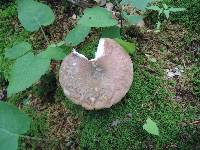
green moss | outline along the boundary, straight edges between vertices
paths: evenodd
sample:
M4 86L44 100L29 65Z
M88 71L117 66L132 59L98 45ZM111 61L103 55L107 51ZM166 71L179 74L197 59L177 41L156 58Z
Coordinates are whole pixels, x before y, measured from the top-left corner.
M78 115L81 120L81 123L78 132L78 136L81 149L109 149L148 149L152 148L155 149L172 148L173 145L182 149L189 149L200 146L199 142L198 133L200 129L189 123L199 118L198 117L199 112L197 107L192 107L188 102L186 106L184 103L177 103L174 99L175 93L167 90L167 86L175 87L176 83L175 81L167 80L163 79L164 75L164 71L161 66L163 62L158 59L156 63L150 62L146 68L140 68L145 62L145 58L144 54L137 53L132 57L134 64L134 79L132 87L122 101L110 109L106 109L98 111L87 111L80 107L74 104L65 97L60 86L55 97L64 102L66 107L71 110L72 113ZM142 129L142 126L146 120L148 116L157 123L160 130L160 136L152 136ZM84 44L80 52L90 58L92 50L96 50L97 42ZM121 122L116 126L112 126L113 121L118 120ZM154 74L148 69L151 68L156 72ZM132 118L127 117L131 112Z
M156 75L149 73L148 70L139 68L143 56L141 54L137 54L133 59L134 65L134 80L131 88L123 100L118 104L109 109L97 111L86 111L67 100L66 105L71 111L77 114L77 111L82 121L79 130L80 145L81 149L140 149L155 148L161 149L174 144L183 149L186 146L191 148L196 141L200 142L200 141L193 137L198 136L198 132L191 133L191 130L200 131L199 129L194 129L195 127L191 125L183 126L184 122L189 122L195 119L198 112L197 108L193 107L189 105L185 106L175 102L172 98L173 94L168 91L164 85L168 82ZM146 122L147 117L151 117L158 124L160 131L160 136L152 136L142 129L142 125ZM188 134L190 138L191 143L185 143L185 139L181 139L182 134ZM112 122L117 120L121 121L118 125L113 127ZM130 113L132 114L132 119L126 116Z
M37 113L39 112L29 107L26 108L24 108L24 110L32 119L32 121L30 129L28 133L28 135L35 137L46 137L48 132L48 125L46 121L47 117L47 112L43 112L39 114Z
M192 82L194 87L193 88L194 93L199 101L200 99L200 69L197 65L196 67L194 67L192 71L193 73L193 77Z
M14 2L14 0L1 0L0 3L0 9L3 8L4 8L12 2Z
M82 47L79 48L78 52L84 55L89 59L93 59L95 57L95 53L97 50L98 40L100 39L95 38L90 41L86 43L87 42L84 43Z
M30 107L25 107L24 106L23 111L30 116L32 120L31 125L29 130L26 134L27 136L29 136L25 138L21 138L19 144L18 148L21 149L39 149L37 148L42 147L48 145L45 140L40 140L44 137L48 137L49 125L48 127L47 118L47 113L46 111L42 112L39 112ZM42 142L43 142L43 144L39 144ZM32 136L34 138L31 138ZM50 144L49 145L50 147ZM43 146L40 146L41 145Z

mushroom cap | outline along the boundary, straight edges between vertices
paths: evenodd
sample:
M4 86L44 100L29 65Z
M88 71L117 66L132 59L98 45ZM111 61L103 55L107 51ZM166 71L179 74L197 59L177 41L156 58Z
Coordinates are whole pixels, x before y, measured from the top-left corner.
M62 62L59 74L59 79L61 86L63 89L64 93L70 100L76 104L80 105L86 109L89 110L97 109L108 108L117 103L125 96L129 89L132 83L133 77L133 65L130 57L121 46L112 39L105 38L100 40L95 59L89 60L83 55L78 53L79 52L74 51L67 56Z

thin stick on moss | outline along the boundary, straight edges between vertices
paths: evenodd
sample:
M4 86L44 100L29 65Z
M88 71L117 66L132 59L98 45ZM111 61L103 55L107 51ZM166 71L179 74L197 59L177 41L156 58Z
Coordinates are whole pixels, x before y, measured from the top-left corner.
M21 138L32 140L38 141L51 142L57 142L61 140L58 139L53 139L55 138L50 139L46 138L32 137L31 136L19 135ZM69 140L64 141L67 142L69 142Z

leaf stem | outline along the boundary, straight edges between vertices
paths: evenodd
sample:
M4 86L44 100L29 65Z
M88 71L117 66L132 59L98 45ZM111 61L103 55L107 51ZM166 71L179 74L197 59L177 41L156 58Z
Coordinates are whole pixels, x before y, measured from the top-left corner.
M40 28L45 39L49 46L50 43L41 25L38 21L37 18L34 17L35 20L40 27Z
M122 33L123 23L122 10L122 8L120 4L117 0L115 0L116 5L118 8L120 12L119 12L120 26L121 26L120 31L120 35Z
M40 24L40 28L45 39L49 46L50 43L43 29L41 25Z

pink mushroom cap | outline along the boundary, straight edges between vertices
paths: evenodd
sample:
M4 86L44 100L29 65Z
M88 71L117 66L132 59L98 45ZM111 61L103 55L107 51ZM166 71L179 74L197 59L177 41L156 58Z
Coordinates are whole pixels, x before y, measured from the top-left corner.
M64 93L70 100L76 104L80 105L88 110L108 108L117 103L125 96L129 89L132 83L133 77L133 65L130 57L124 49L115 41L111 39L107 38L102 38L104 39L100 39L96 55L94 59L89 60L83 55L75 51L71 52L62 62L59 74L59 79L61 86L63 89Z

